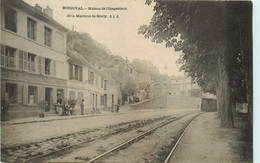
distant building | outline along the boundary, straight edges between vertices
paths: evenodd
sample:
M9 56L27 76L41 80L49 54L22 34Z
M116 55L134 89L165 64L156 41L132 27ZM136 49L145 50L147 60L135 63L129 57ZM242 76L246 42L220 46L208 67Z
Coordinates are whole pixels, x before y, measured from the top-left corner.
M182 78L176 78L171 80L168 86L168 91L171 95L182 96L200 97L201 97L201 90L199 86L195 83L192 83L190 78L184 77L180 77Z
M1 95L2 101L5 99L10 101L9 110L8 110L10 118L17 117L34 116L38 115L39 111L36 106L40 101L45 100L49 103L45 110L46 112L50 112L52 108L52 104L56 102L58 98L62 99L66 98L66 87L68 75L64 70L68 70L66 51L67 48L66 43L68 29L56 22L52 17L52 10L47 6L44 10L37 4L34 8L21 0L2 0L1 7L1 89Z
M133 81L137 81L138 79L138 73L134 67L129 63L128 64L127 71L129 76Z

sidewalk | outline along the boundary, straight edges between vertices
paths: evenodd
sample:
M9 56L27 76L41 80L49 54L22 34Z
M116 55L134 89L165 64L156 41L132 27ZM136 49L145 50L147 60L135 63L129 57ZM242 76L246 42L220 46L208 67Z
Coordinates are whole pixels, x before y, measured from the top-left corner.
M12 125L28 123L44 122L53 121L61 120L72 119L82 118L89 117L102 116L116 114L108 111L102 111L101 109L101 113L97 114L93 114L79 115L63 116L56 114L50 114L52 115L45 114L47 115L43 118L37 117L30 117L20 118L12 119L8 121L3 121L2 120L1 125ZM128 105L123 105L125 106L121 106L120 109L119 113L115 113L118 114L125 114L129 112L130 110Z
M216 118L218 114L214 113L205 113L194 120L189 127L187 131L184 135L177 148L174 154L170 160L170 162L176 162L180 163L185 162L199 163L203 162L207 163L216 162L226 163L227 162L253 162L252 157L252 146L250 146L250 140L248 140L249 123L247 119L235 118L235 129L220 128L219 126L220 120Z

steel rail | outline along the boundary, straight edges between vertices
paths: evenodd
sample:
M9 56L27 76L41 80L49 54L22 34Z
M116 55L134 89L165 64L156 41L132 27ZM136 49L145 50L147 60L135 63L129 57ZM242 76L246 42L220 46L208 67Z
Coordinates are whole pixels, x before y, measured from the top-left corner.
M74 148L75 147L80 147L84 144L88 143L92 141L93 141L95 140L91 140L89 141L83 142L80 144L73 145L67 146L52 152L39 155L34 156L26 159L23 161L33 162L38 159L43 159L45 157L51 156L55 154L59 154L57 153L67 151ZM19 160L14 160L17 161L21 161ZM191 114L190 112L189 114ZM187 113L186 115L188 115ZM183 116L185 116L184 114ZM176 119L175 117L174 119Z
M88 163L94 162L95 161L99 159L112 152L117 150L126 145L133 142L154 131L161 127L162 127L172 122L180 119L184 117L185 116L192 114L195 114L193 113L188 113L190 114L186 114L179 117L177 117L169 121L163 123L143 133L139 135L134 137L127 141L111 149L106 152L99 155L88 161ZM196 117L199 115L194 116Z
M201 113L197 115L191 119L189 123L186 127L184 131L183 131L181 135L175 144L165 160L164 163L168 163L170 159L177 147L182 138L188 129L191 124L191 123L194 119L202 114L203 114L205 113Z

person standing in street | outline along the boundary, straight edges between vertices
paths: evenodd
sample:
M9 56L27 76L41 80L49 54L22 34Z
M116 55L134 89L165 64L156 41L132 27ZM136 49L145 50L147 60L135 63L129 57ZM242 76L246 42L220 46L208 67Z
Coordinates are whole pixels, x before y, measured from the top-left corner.
M81 115L84 115L84 99L82 99L81 104Z

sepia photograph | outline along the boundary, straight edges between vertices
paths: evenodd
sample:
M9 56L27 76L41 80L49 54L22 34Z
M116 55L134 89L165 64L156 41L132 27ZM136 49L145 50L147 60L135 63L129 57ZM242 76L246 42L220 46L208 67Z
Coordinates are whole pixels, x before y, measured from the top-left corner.
M253 163L253 28L253 3L249 0L242 1L224 0L220 1L206 0L76 0L0 0L1 26L0 38L1 66L1 162L90 162L199 163L205 162L236 163Z

